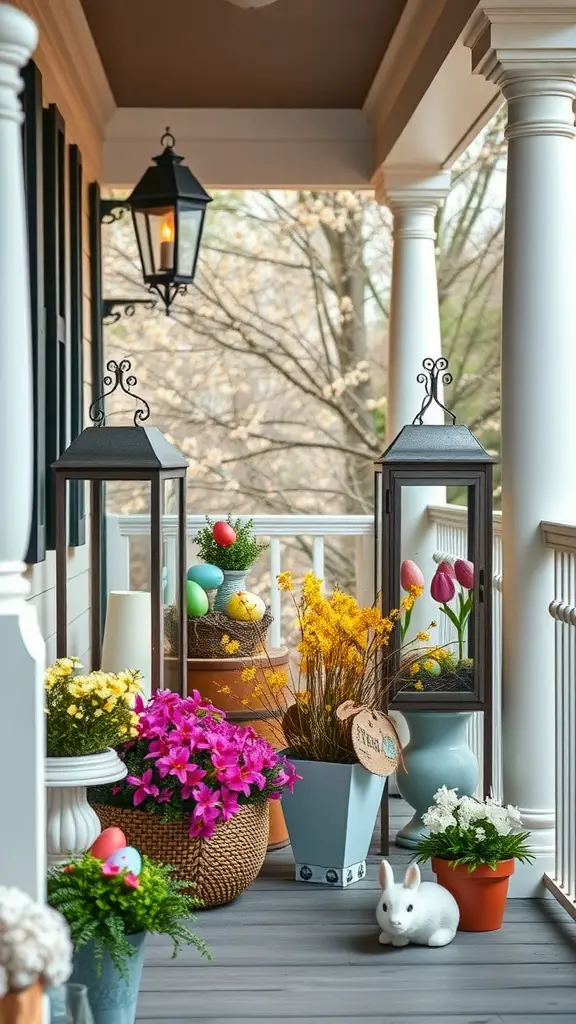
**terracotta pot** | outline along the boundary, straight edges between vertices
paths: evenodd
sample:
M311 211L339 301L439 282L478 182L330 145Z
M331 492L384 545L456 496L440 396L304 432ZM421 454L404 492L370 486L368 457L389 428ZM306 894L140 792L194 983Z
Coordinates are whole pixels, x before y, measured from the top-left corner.
M238 724L251 726L276 749L283 749L286 744L278 717L264 710L264 704L250 696L256 684L265 686L267 669L288 671L289 654L285 648L279 648L262 655L251 657L233 657L218 659L188 659L187 690L189 694L196 689L216 706L225 711L228 719ZM269 801L270 813L270 829L268 849L272 850L285 847L290 843L280 801ZM253 666L257 668L256 677L248 683L241 679L243 669ZM251 707L258 712L259 717L255 719L248 708L241 707L239 700L250 697ZM171 686L173 659L166 659L167 686ZM231 693L221 693L222 688L228 688Z
M40 981L19 992L10 992L0 999L0 1024L42 1024L43 1018L43 985Z
M470 873L466 865L451 867L447 860L432 857L432 867L436 875L438 883L447 889L455 898L460 910L459 930L475 932L498 930L502 927L506 903L510 876L514 873L515 865L514 859L500 861L495 870L487 865L481 865Z

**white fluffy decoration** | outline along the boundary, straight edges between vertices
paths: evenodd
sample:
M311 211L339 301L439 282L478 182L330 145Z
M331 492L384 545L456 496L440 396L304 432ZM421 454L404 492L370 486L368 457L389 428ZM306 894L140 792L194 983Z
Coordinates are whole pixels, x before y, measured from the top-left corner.
M40 978L46 987L58 987L66 982L72 971L72 946L67 925L63 917L50 907L38 904L23 892L16 888L0 887L0 998L9 991L19 991L33 984Z

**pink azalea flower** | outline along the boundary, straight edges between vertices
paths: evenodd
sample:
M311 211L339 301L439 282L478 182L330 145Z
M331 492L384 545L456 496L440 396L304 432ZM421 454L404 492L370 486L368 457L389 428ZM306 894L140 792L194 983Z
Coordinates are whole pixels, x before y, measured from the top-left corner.
M175 776L182 784L186 784L188 776L190 753L184 746L171 748L169 753L164 757L161 758L155 763L161 778L171 775Z
M135 889L139 888L140 884L140 880L137 876L130 872L127 872L123 879L125 884L131 888Z
M212 838L216 830L216 824L214 820L205 820L201 818L193 818L188 831L188 835L193 838L196 837L207 839Z
M218 807L221 797L220 789L212 790L206 784L201 783L193 789L192 796L196 803L193 813L194 817L210 818L218 816L219 812Z
M424 587L424 577L419 567L412 560L404 560L401 565L400 572L401 587L404 591L409 592L412 586L420 587Z
M102 865L102 874L107 877L112 877L117 876L120 872L120 867L116 865L112 865L104 863Z
M143 774L141 778L134 776L127 776L126 781L129 785L137 787L133 797L133 805L137 806L147 799L148 796L157 797L159 792L158 786L152 783L153 773L153 769L148 769Z
M474 586L474 566L473 562L467 560L459 559L454 562L454 571L457 582L466 590L473 590Z
M222 786L220 793L220 800L221 814L224 821L228 820L241 809L238 803L238 798L237 793L233 792Z
M121 792L123 788L122 784L114 784L111 789L112 795L116 795Z
M440 604L446 603L453 599L455 595L455 586L454 579L447 574L437 571L431 580L430 592L433 599Z
M229 789L239 792L243 792L247 797L251 795L251 785L255 785L261 790L265 788L266 782L264 775L248 766L241 766L239 764L226 770L223 781L225 782Z
M149 759L159 757L164 757L170 752L170 746L167 737L163 736L151 741L148 748L148 752L145 756L145 759Z
M166 803L170 801L172 797L172 792L169 788L161 790L156 798L156 803L160 804L162 803Z
M449 576L454 579L455 577L455 573L454 568L450 562L443 561L438 564L437 571L445 574Z

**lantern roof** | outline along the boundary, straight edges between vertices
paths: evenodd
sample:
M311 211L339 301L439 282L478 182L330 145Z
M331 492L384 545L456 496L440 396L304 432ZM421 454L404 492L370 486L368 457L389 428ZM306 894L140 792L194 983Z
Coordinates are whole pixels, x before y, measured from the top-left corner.
M206 205L213 200L198 180L183 162L183 158L173 152L174 139L168 128L161 141L167 140L163 152L153 158L155 166L149 166L130 195L128 202L132 209L169 205L176 205L178 201L187 201Z
M479 463L489 464L498 461L489 455L467 426L459 424L411 424L404 427L378 460L375 464L408 463Z
M112 471L125 473L127 479L142 471L149 473L156 471L180 471L188 469L188 461L175 446L171 444L157 427L129 426L91 426L84 429L52 466L55 471L93 472L98 471Z

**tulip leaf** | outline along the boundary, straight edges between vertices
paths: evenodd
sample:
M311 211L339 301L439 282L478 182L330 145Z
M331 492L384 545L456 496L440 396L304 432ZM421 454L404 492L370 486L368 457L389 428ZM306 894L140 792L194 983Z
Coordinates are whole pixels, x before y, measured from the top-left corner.
M447 604L443 604L441 607L441 611L444 612L453 624L458 632L460 630L460 619L453 610L449 608Z

